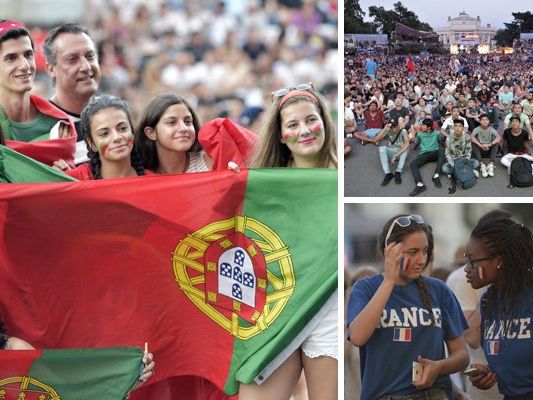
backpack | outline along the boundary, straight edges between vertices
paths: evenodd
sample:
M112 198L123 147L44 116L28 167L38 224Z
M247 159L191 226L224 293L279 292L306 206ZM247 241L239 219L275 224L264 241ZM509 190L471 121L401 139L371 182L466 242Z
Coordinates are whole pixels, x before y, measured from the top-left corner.
M450 193L455 192L455 186L458 185L464 189L468 189L472 187L476 184L476 178L474 174L474 170L472 161L468 159L464 158L460 158L455 160L453 172L452 184L453 192L451 190Z
M533 162L523 157L515 157L511 163L510 168L510 187L527 187L533 185L533 176L532 172L533 168Z

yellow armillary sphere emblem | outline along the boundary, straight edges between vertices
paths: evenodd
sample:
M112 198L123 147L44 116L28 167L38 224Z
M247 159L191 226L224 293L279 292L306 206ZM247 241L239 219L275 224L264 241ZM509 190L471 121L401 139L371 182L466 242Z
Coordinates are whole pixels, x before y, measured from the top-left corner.
M0 399L11 399L24 400L28 397L29 399L48 400L60 400L61 398L57 392L51 387L31 377L25 376L15 376L0 380Z
M228 219L214 222L183 238L178 244L173 254L173 268L176 280L184 293L201 311L223 328L239 339L245 340L253 337L268 328L282 312L294 291L295 279L290 251L278 234L257 219L239 215Z

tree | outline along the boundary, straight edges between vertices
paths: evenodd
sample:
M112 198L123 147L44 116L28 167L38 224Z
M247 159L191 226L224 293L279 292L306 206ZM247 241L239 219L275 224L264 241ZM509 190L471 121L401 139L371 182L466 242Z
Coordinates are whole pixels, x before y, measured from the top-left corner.
M359 0L345 0L344 23L344 33L375 33L376 31L373 23L366 23L363 19L365 14L360 7Z
M527 32L533 32L533 14L529 11L527 12L514 12L512 13L514 20L509 23L504 23L506 29L501 29L496 32L494 39L498 46L512 46L514 41L520 37L520 33Z
M369 16L374 18L374 25L390 37L391 34L395 29L397 21L409 27L417 30L433 32L432 27L427 23L421 22L416 14L408 9L399 1L393 4L394 10L385 10L385 8L381 6L373 6L369 7Z

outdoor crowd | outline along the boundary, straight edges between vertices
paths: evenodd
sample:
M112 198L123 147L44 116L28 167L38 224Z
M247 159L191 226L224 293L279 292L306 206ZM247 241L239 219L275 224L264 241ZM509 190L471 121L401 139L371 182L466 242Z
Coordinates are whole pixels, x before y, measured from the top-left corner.
M214 9L201 8L194 2L187 2L185 8L174 8L168 2L151 11L144 5L136 6L130 19L125 18L128 2L92 4L91 19L86 27L73 22L51 28L42 39L45 73L41 73L39 85L35 85L37 47L28 29L20 21L0 19L0 147L16 151L79 180L107 179L159 174L193 173L228 168L239 174L241 167L337 168L335 123L332 115L336 101L337 13L335 1L295 1L290 8L281 1L251 1L240 17L226 10L224 2L217 2ZM241 385L240 398L261 399L290 396L304 370L307 376L307 392L322 399L337 399L337 309L328 309L315 331L302 338L302 347L288 357L261 386L254 384ZM30 344L6 333L0 317L0 346L6 349L32 348ZM139 383L148 380L154 373L154 356L146 352ZM51 83L52 93L46 92L47 80ZM222 124L212 120L218 117L226 118Z
M444 55L375 57L384 61L381 65L371 55L363 59L360 54L346 56L344 74L345 102L344 138L354 138L364 145L369 143L377 146L376 155L380 160L384 175L381 185L386 186L393 179L399 184L409 153L416 153L409 163L416 185L409 195L414 196L426 191L426 187L420 175L420 167L428 163L435 163L432 180L437 188L441 187L441 174L446 175L464 188L472 187L478 177L491 177L500 163L511 175L511 185L526 186L533 184L531 164L533 157L531 123L533 119L533 62L523 53L511 57L466 54L459 56ZM352 151L350 143L345 139L345 156ZM513 168L511 164L516 157L520 159Z
M345 301L347 338L344 351L345 400L449 400L533 400L533 346L531 321L533 305L533 235L528 227L515 220L507 211L495 210L483 216L472 231L469 240L457 250L456 256L449 268L434 268L434 231L444 227L430 226L421 215L401 215L390 218L379 233L378 249L383 258L383 266L378 268L364 266L345 270Z

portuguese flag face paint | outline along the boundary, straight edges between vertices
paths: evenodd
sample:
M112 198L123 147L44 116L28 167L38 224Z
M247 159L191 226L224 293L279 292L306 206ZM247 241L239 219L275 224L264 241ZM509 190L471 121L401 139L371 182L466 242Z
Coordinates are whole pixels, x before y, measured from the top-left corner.
M0 193L0 312L11 335L23 338L38 348L85 348L149 343L157 365L157 375L130 396L135 400L220 398L238 393L238 382L250 383L294 340L333 293L337 285L337 170L276 168L260 170L224 171L180 175L172 179L162 176L33 185L11 184Z
M141 369L142 351L137 347L118 347L114 348L55 350L14 351L10 350L0 351L0 398L6 399L37 400L63 400L88 399L119 400L124 399L137 380Z
M317 123L317 124L313 126L310 128L312 135L314 135L316 137L321 136L323 133L323 127L321 123Z
M283 133L283 138L286 143L292 144L297 142L298 138L298 132L289 130L285 130Z

